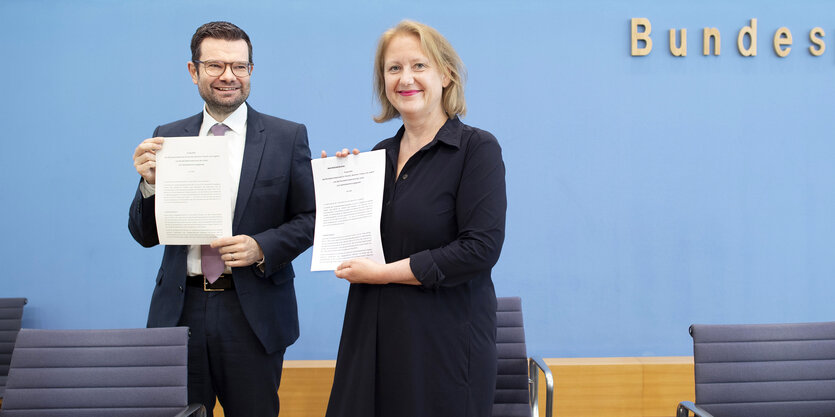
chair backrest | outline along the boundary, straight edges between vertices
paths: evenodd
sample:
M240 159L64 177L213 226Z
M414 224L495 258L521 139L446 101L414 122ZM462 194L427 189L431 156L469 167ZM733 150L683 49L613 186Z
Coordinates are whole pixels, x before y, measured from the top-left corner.
M0 417L32 416L54 417L71 417L75 416L96 417L172 416L187 406L187 351L188 329L184 327L111 330L44 330L24 329L20 331L13 354L6 393Z
M735 417L754 416L759 417L796 416L811 417L835 415L835 322L818 323L749 325L692 325L690 330L694 343L696 405L717 417Z
M498 297L497 302L497 341L498 367L496 387L492 417L530 417L531 411L529 396L528 361L520 297Z
M28 302L26 298L0 298L0 398L3 398L12 353L18 333L21 328L21 322L24 305Z

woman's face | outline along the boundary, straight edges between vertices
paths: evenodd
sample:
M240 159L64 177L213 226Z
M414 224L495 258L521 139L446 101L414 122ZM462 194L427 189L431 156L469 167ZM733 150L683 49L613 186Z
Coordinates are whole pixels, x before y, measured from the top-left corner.
M441 102L443 88L449 85L449 79L443 75L438 65L426 56L421 47L420 41L417 36L409 34L400 34L391 39L384 53L383 68L386 96L391 104L398 110L402 118L419 121L431 117L437 117L438 113L446 117Z

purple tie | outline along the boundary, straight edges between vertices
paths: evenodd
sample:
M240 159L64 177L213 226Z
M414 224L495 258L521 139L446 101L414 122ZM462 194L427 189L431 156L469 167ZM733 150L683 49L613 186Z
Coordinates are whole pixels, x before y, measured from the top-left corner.
M207 245L201 245L201 266L204 277L210 283L214 283L223 272L225 268L225 264L218 250ZM219 123L209 128L214 136L224 136L229 129L229 127L223 124Z
M220 123L217 123L210 128L210 130L214 136L224 136L227 131L231 129L230 128L224 124Z

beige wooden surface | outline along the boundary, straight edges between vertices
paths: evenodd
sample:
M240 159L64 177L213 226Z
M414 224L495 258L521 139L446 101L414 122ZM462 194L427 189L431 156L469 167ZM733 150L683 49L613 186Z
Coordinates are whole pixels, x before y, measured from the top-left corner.
M555 416L642 416L642 364L635 358L573 358L571 359L545 359L546 363L552 371L555 382ZM540 411L543 416L544 407L540 405ZM540 399L545 397L542 389Z
M555 377L555 416L564 417L651 417L674 416L678 401L694 400L693 371L693 357L638 357L634 358L568 358L544 359ZM319 417L324 415L333 378L335 361L329 360L314 361L285 361L283 375L279 393L281 404L281 417ZM540 400L545 401L544 378L540 378ZM223 417L222 409L217 405L214 417ZM540 408L540 415L545 416L544 403Z
M693 357L647 357L640 359L643 364L643 416L649 417L674 416L677 405L680 401L695 401L694 373Z

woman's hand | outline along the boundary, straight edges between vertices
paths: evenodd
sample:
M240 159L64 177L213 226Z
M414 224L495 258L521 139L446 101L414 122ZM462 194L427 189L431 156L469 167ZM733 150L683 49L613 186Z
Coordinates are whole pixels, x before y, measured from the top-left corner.
M373 261L365 258L356 258L341 263L335 271L335 275L339 278L344 279L352 283L379 284L384 284L388 283L385 272L385 265Z
M388 284L393 283L411 285L421 285L412 272L410 266L410 259L406 258L392 263L385 264L381 264L366 258L356 258L344 262L339 265L335 271L335 275L339 278L344 279L355 284Z
M360 153L360 151L356 148L349 152L350 151L346 148L342 148L344 149L341 151L337 151L335 154L336 157L345 157L349 155L350 154L356 155ZM325 150L322 150L321 154L321 158L326 158L327 154Z

